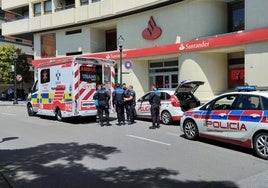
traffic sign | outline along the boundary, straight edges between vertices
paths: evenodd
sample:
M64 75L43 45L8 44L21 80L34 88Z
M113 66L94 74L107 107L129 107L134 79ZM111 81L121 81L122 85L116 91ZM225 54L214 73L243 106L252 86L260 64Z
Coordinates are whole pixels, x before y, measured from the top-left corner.
M16 77L17 81L20 82L21 82L23 78L22 79L22 75L18 74Z

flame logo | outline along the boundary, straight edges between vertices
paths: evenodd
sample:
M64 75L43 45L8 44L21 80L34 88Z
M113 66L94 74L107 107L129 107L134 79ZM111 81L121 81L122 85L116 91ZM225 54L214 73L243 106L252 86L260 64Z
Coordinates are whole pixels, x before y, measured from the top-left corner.
M162 32L161 28L157 26L152 16L151 15L149 22L148 20L148 25L146 29L143 30L142 35L144 39L149 40L154 40L160 37L162 33Z

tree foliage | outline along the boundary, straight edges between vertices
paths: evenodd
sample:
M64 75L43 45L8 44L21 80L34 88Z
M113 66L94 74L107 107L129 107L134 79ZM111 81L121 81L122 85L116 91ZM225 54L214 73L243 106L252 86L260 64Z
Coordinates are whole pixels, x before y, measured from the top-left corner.
M15 46L13 45L2 45L4 46L0 46L0 81L6 83L13 83L14 81L14 70L12 70L12 64L13 66L15 61L16 61L16 70L17 74L21 74L23 78L23 80L27 82L30 78L29 65L27 61L27 57L25 53L22 53L20 48L15 48ZM14 55L15 51L18 55L18 59L14 59L13 55Z

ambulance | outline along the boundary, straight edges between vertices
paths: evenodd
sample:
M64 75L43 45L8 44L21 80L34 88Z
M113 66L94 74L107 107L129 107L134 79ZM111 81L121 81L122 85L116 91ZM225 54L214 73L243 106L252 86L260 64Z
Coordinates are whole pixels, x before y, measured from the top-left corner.
M29 116L39 115L46 116L54 116L59 122L66 118L81 116L89 116L96 117L97 111L93 98L96 88L98 84L104 84L106 89L111 93L113 92L115 85L114 81L115 73L114 69L115 61L109 59L93 58L89 56L79 56L75 57L67 56L68 57L51 58L39 59L32 62L35 72L35 82L27 98L27 111Z

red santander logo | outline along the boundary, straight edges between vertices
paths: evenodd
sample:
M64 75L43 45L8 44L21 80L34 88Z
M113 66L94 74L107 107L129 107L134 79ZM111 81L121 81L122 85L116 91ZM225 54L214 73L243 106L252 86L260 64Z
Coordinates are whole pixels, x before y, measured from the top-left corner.
M151 15L149 22L148 20L148 25L146 29L144 29L142 33L142 37L147 40L154 40L160 37L162 33L162 32L161 28L157 26L152 16Z

